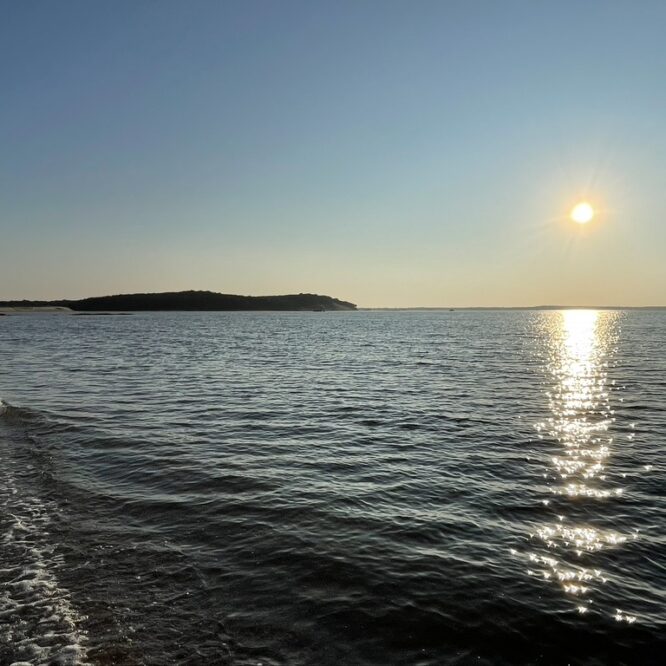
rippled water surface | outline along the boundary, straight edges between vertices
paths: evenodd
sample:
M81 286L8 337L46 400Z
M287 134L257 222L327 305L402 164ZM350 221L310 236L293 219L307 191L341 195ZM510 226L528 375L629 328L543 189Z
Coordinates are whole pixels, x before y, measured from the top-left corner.
M652 664L663 663L666 616L666 311L575 311L263 313L163 313L97 317L40 315L0 317L0 540L0 662L120 664L241 664Z

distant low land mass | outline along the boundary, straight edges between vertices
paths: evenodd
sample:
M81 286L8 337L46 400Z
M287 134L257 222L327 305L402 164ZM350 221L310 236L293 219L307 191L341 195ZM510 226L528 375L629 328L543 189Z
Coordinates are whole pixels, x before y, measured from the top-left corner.
M0 302L0 308L66 308L80 312L103 311L111 312L126 311L241 311L248 310L259 311L263 310L278 311L331 311L356 310L355 304L324 295L305 293L270 296L247 296L217 293L209 291L183 291L177 292L126 294L86 298L78 300L60 300L46 301L26 300L4 301Z

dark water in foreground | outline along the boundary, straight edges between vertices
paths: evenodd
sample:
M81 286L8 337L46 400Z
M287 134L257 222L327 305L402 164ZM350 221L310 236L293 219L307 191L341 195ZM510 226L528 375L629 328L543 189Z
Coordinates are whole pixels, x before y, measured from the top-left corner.
M0 543L0 662L123 664L578 664L663 664L666 615L666 312L441 312L145 314L126 317L13 316L0 318Z

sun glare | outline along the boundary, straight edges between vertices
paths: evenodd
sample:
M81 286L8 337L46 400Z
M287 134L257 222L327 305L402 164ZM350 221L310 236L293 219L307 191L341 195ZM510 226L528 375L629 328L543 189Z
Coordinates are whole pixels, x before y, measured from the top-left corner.
M589 222L593 219L595 212L592 206L588 202L582 201L575 205L570 214L571 220L579 224L585 224Z

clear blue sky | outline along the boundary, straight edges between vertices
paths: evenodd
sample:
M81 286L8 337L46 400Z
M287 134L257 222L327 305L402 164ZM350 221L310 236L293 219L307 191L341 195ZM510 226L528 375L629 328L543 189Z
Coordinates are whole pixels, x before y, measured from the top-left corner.
M45 0L0 0L0 298L76 297L120 292L201 289L250 294L319 291L367 306L527 305L544 303L645 305L666 303L666 3L641 1L336 2ZM588 198L599 212L591 224L581 228L566 217L579 198Z

